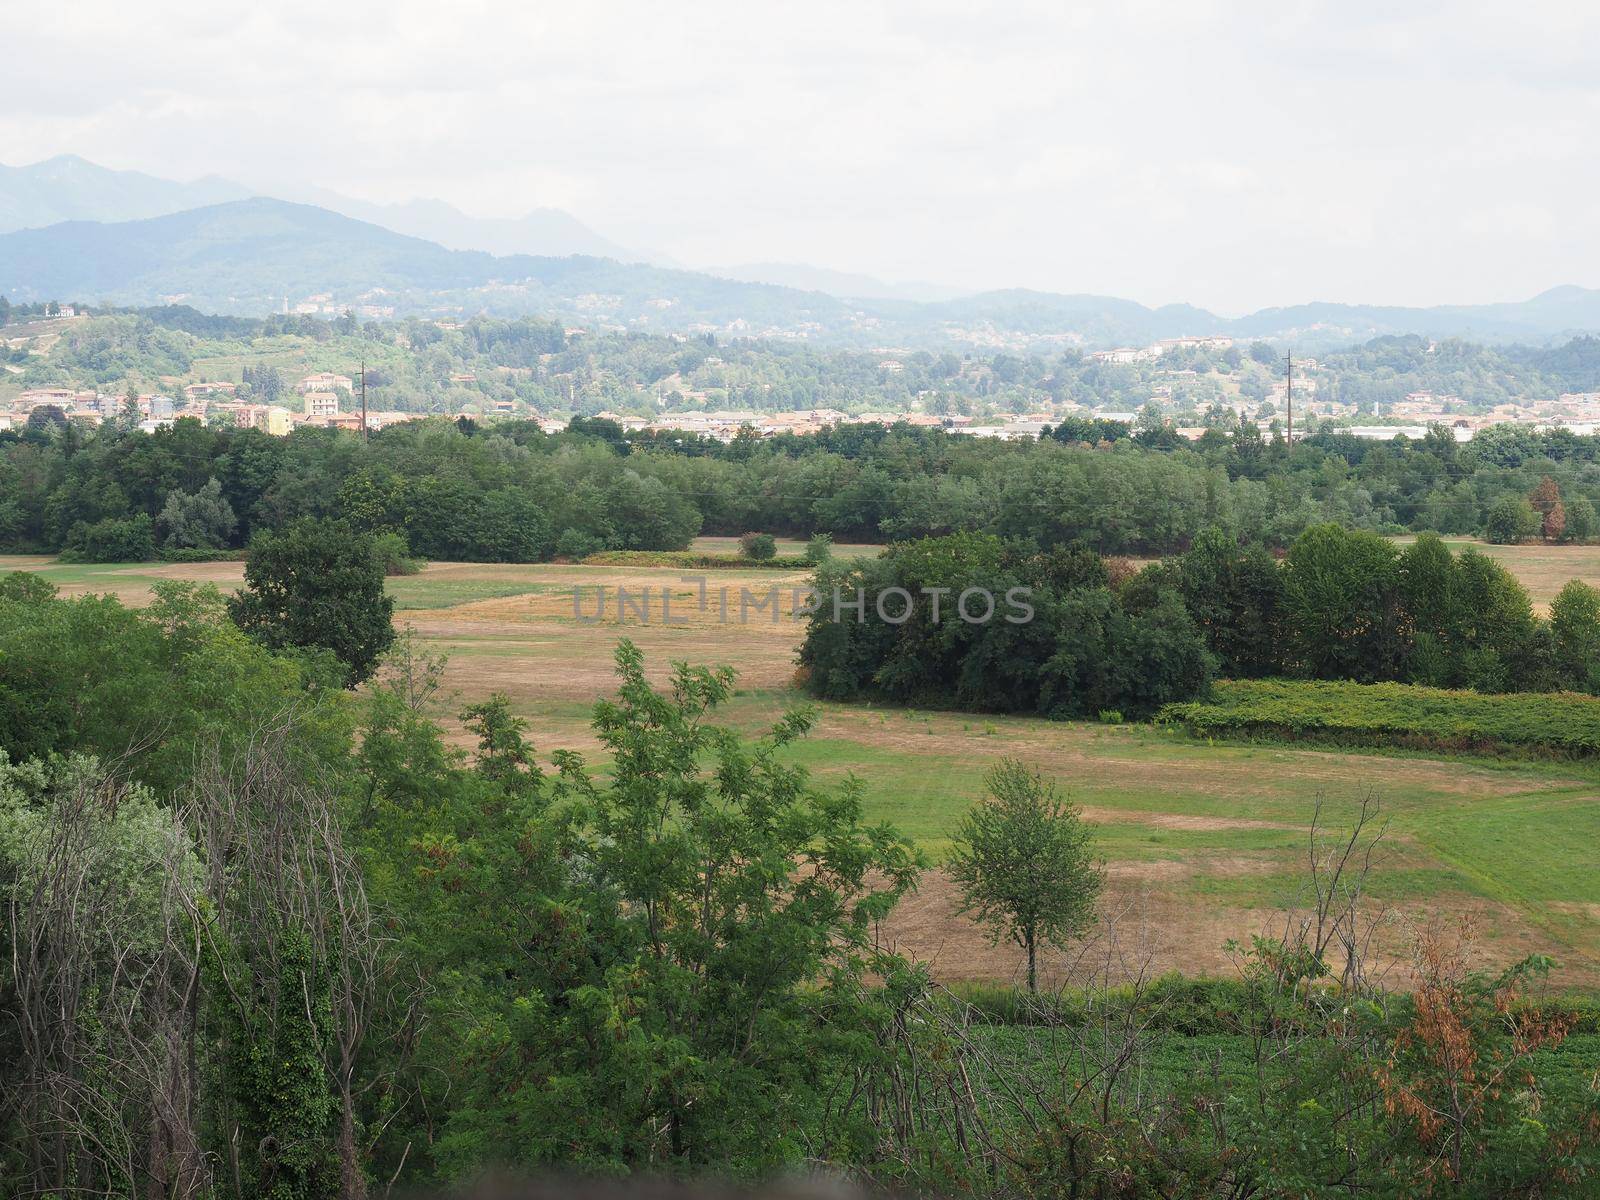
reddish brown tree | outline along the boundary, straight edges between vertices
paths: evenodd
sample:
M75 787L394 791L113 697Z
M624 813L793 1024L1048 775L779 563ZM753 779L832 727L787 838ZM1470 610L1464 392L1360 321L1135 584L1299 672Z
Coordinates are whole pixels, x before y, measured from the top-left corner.
M1564 532L1566 521L1566 514L1559 487L1551 477L1545 475L1529 496L1529 502L1540 516L1541 524L1541 535L1546 542L1558 541Z

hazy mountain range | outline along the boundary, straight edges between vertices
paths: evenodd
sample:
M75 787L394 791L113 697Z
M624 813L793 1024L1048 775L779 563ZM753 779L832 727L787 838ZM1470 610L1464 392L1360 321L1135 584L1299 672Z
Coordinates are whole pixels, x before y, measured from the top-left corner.
M1149 307L1125 299L1011 289L964 296L924 283L890 284L861 275L774 262L696 272L651 263L558 210L537 209L518 220L479 220L434 200L378 206L319 191L315 205L254 196L243 186L214 176L184 184L64 157L21 168L0 167L0 293L19 301L49 299L135 306L179 300L210 311L257 315L310 304L325 312L348 306L383 315L543 315L590 327L796 337L867 346L1048 350L1146 344L1158 338L1205 334L1285 340L1304 348L1330 347L1385 334L1542 342L1600 329L1600 291L1564 285L1522 302L1427 308L1311 303L1227 318L1184 304Z
M63 155L26 167L0 166L0 234L73 220L119 222L163 215L266 194L266 190L214 176L186 183L162 179L134 171L111 170L74 155ZM441 200L417 199L391 204L370 203L321 188L290 188L281 198L310 204L454 249L483 251L498 255L533 254L556 256L584 254L630 261L664 261L664 256L630 250L598 234L569 213L554 208L540 207L517 219L473 218Z
M252 190L214 175L187 183L158 178L135 171L110 170L73 155L63 155L27 166L15 167L0 164L0 234L73 220L117 222L158 216L186 209L250 197Z
M851 316L848 306L833 297L761 285L729 282L709 275L591 256L502 256L452 249L313 206L257 197L125 223L75 221L0 235L0 292L16 300L56 298L119 306L181 301L207 311L258 315L294 307L312 296L322 311L372 307L404 315L537 314L569 318L581 324L673 330L700 324L721 327L741 318L764 331L793 323L841 328Z

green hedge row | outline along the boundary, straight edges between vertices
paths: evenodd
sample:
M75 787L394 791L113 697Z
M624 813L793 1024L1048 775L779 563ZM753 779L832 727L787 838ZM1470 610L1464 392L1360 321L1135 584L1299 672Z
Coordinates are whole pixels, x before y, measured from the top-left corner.
M248 559L248 549L237 549L165 548L153 554L145 553L125 557L105 558L71 549L64 549L56 556L59 562L69 564L125 564L134 565L152 563L242 562Z
M246 561L249 553L247 549L215 549L175 548L163 550L159 556L161 561L179 563L223 562Z
M1156 719L1176 723L1198 736L1314 741L1343 746L1374 746L1489 754L1522 754L1580 759L1600 754L1600 698L1574 693L1526 693L1495 695L1394 683L1270 680L1217 682L1209 699L1166 705Z
M971 1018L980 1023L1005 1026L1084 1025L1112 1014L1136 1013L1143 1028L1190 1037L1233 1034L1248 1026L1257 1003L1241 980L1197 977L1170 973L1150 981L1136 997L1131 987L1118 987L1092 996L1075 988L1032 996L1022 989L980 984L956 984L949 989L956 1000L968 1006ZM1558 994L1520 1001L1516 1009L1566 1016L1571 1022L1571 1034L1600 1035L1600 998L1587 994ZM1406 992L1397 990L1385 996L1385 1004L1397 1021L1410 1018L1412 999ZM1330 997L1338 996L1338 988L1327 982L1318 990Z

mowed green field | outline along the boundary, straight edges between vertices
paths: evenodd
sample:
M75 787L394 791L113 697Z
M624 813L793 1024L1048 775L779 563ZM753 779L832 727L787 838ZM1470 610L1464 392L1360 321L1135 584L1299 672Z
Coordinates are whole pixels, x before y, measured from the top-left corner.
M1288 905L1303 903L1312 822L1320 804L1325 826L1343 827L1367 795L1379 798L1384 829L1369 888L1374 908L1389 912L1376 941L1379 961L1403 975L1416 925L1440 917L1471 923L1485 969L1538 950L1555 957L1563 985L1600 988L1600 765L1509 763L1200 742L1166 729L829 704L817 706L817 728L791 753L824 781L858 780L871 816L893 821L938 860L961 813L981 794L983 773L1001 756L1016 755L1058 781L1094 821L1109 873L1104 911L1128 968L1228 974L1232 967L1223 943L1262 931ZM725 722L754 733L806 698L793 685L800 623L755 611L746 624L719 622L716 587L728 586L734 618L742 585L761 595L778 586L783 603L805 575L757 568L706 572L713 590L702 613L696 585L675 568L437 564L414 576L389 580L400 623L449 660L439 717L449 725L463 703L501 691L528 720L540 753L566 747L596 754L589 718L594 701L612 688L611 656L619 637L630 637L645 651L653 676L664 680L672 660L731 665L740 673L739 690L723 715ZM890 937L950 979L1014 979L1018 955L988 943L959 915L945 876L934 870L886 929ZM42 559L0 558L0 569L36 569L68 594L109 590L139 605L159 578L190 578L237 587L242 564L75 566ZM1600 578L1600 549L1494 548L1539 593L1554 575ZM649 624L616 615L617 588L651 595ZM659 595L669 592L677 625L661 624ZM579 620L573 608L592 617L602 587L606 597L603 620Z

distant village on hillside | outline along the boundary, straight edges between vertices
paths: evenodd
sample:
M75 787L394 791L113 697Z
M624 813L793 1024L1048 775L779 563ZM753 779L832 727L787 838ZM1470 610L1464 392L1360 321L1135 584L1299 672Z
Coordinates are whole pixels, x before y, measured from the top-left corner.
M448 376L458 398L443 414L482 421L529 420L552 432L564 429L574 414L612 420L626 432L674 432L728 441L737 436L808 435L844 423L909 424L978 438L1032 439L1069 417L1089 417L1147 427L1164 426L1188 440L1253 424L1266 436L1301 438L1328 426L1364 439L1422 438L1432 427L1447 427L1461 443L1490 426L1509 424L1588 435L1600 430L1600 392L1570 392L1544 397L1516 397L1487 409L1462 402L1461 396L1422 390L1365 409L1330 398L1323 365L1314 357L1295 358L1292 380L1281 374L1255 393L1214 396L1200 406L1181 402L1185 388L1197 378L1192 351L1237 356L1233 337L1193 336L1090 352L1084 362L1145 371L1146 389L1115 406L1091 406L1038 393L1025 411L953 411L928 391L906 391L878 408L797 407L789 412L715 406L724 394L694 389L676 376L650 387L635 381L638 403L633 410L543 407L479 387L479 376L468 370ZM0 431L24 428L31 421L70 421L91 427L116 418L150 431L184 417L283 436L302 426L371 431L441 413L373 407L363 414L359 373L323 370L307 374L267 402L242 380L172 381L169 391L106 391L89 384L27 387L7 400L0 375ZM9 328L0 334L0 351L9 347L37 362L62 329L90 318L64 309L48 321L52 336L40 338L41 324ZM899 347L870 352L882 381L902 376L912 352ZM568 327L565 336L583 338L587 330ZM461 325L444 320L437 328L455 330ZM721 365L722 359L708 355L705 365ZM1144 395L1142 408L1127 407ZM13 376L22 368L6 363ZM518 369L496 368L509 376Z

